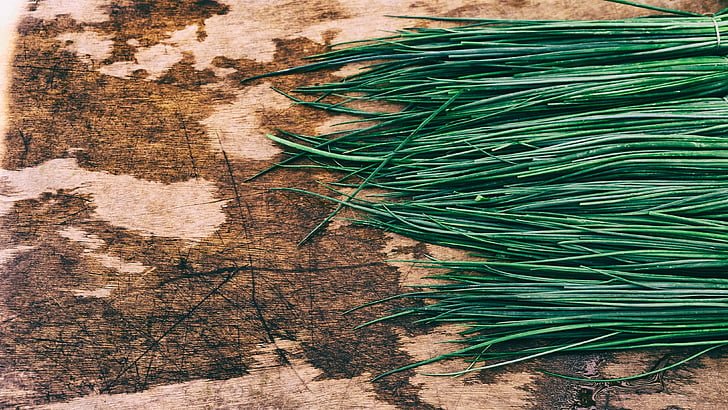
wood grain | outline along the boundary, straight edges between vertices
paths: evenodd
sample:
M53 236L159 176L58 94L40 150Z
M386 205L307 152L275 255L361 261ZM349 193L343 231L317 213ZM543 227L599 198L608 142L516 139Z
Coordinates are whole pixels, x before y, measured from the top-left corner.
M354 331L356 325L386 313L391 304L342 315L357 304L399 293L409 284L423 283L428 272L404 263L388 263L387 259L464 256L457 252L338 222L303 248L295 244L330 211L329 203L271 189L287 185L320 191L317 181L331 181L334 175L292 169L275 172L249 183L244 180L283 157L263 135L280 127L307 133L333 126L337 119L292 105L269 87L289 90L298 84L331 80L345 75L343 71L268 79L242 84L242 78L300 63L304 56L325 50L330 43L377 35L414 23L383 16L393 14L535 18L613 18L640 14L634 9L595 0L318 1L108 0L43 0L28 2L15 30L12 53L6 59L11 68L0 151L0 271L0 408L214 408L633 409L718 409L728 407L723 382L728 362L717 354L655 378L624 384L585 385L542 376L538 368L574 374L612 376L636 372L690 352L643 352L638 354L563 356L457 379L429 377L410 371L371 383L372 375L437 353L457 329L416 327L402 320ZM726 5L714 0L663 0L650 3L710 13ZM462 363L441 363L428 370L459 369Z

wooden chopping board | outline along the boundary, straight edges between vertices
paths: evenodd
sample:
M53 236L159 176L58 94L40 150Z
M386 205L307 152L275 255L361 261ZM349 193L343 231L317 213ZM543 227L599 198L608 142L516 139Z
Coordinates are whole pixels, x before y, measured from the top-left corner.
M346 74L342 71L241 82L245 77L301 63L301 57L325 50L327 44L374 36L409 25L434 23L387 18L383 15L477 16L499 18L613 18L639 15L637 10L596 0L370 1L42 0L21 3L17 19L8 11L2 17L12 36L3 38L5 81L0 83L0 355L0 407L151 409L193 408L314 409L719 409L728 408L728 361L717 354L665 374L628 383L585 385L544 376L537 368L588 376L614 377L639 372L683 356L687 352L663 351L607 355L566 355L463 378L433 378L410 371L371 383L372 375L447 349L440 343L454 338L454 328L424 329L399 321L354 331L356 325L386 313L387 305L343 316L348 307L401 292L404 285L422 283L427 272L386 260L459 256L451 251L339 222L301 248L295 244L330 211L330 205L308 197L270 190L284 185L319 190L316 181L330 181L334 176L293 169L277 171L249 183L245 179L282 158L280 149L263 136L277 127L311 133L332 127L341 119L293 106L270 87L288 90L298 84L331 80ZM654 0L652 4L709 13L727 5L716 0ZM428 371L460 369L461 362L434 365Z

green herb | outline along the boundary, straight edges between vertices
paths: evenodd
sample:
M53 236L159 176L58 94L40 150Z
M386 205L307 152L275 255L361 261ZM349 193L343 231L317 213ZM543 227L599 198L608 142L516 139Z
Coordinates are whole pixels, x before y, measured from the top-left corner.
M560 352L620 350L662 347L700 347L701 354L728 344L728 326L723 319L728 313L728 138L727 70L724 11L712 17L646 6L680 15L608 21L548 21L470 20L466 27L407 29L387 38L352 43L315 57L310 64L269 75L333 68L352 63L370 63L361 73L337 82L298 88L291 97L296 103L335 113L349 114L374 124L312 137L285 132L269 137L292 151L290 157L273 167L320 167L342 173L330 189L355 188L351 195L337 194L337 209L303 240L309 239L345 205L363 213L357 223L405 235L425 242L468 250L475 258L467 261L420 261L416 263L448 272L434 277L442 281L395 297L425 302L365 324L408 315L420 323L463 325L461 347L447 354L392 370L384 375L445 359L462 358L471 365L458 374L497 367ZM385 189L378 197L358 198L359 192L372 187ZM382 103L400 108L377 111L362 103ZM698 356L694 355L660 370L670 369Z

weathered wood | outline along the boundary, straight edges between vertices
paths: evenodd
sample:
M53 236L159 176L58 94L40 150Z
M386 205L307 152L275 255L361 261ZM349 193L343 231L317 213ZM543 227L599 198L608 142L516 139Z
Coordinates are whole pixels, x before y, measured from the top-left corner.
M335 119L291 105L269 86L290 89L295 84L333 79L342 73L330 72L240 83L244 77L297 64L303 56L324 50L327 44L375 35L413 23L384 17L387 13L522 18L608 18L639 14L632 9L595 0L381 1L239 1L43 0L30 2L18 23L14 52L7 57L13 67L10 88L1 95L9 102L0 150L0 406L60 408L367 408L716 409L728 407L722 380L728 375L726 360L714 356L656 378L631 383L588 386L542 376L535 368L586 375L617 376L650 368L668 353L674 358L685 352L646 352L637 354L565 356L458 379L428 377L411 371L370 383L371 376L410 361L429 357L444 348L438 343L453 338L454 328L422 329L399 321L356 331L352 327L386 312L386 305L343 316L342 312L358 304L400 292L404 284L423 283L426 272L408 265L386 263L387 259L419 258L429 254L454 257L453 251L337 222L305 247L295 245L330 209L328 203L268 189L287 185L319 190L315 180L331 180L331 175L285 169L246 184L245 179L279 159L280 150L262 135L278 127L308 132L332 125ZM662 0L651 3L710 13L721 6L716 1ZM461 363L444 363L427 370L457 369Z

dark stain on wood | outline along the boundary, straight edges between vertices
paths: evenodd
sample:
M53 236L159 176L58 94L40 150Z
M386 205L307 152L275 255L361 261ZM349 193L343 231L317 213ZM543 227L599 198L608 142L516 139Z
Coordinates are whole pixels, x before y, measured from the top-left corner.
M385 314L383 308L342 317L342 312L356 304L399 291L398 271L382 262L383 234L365 229L343 228L299 249L295 244L330 208L319 200L267 190L311 178L305 173L276 173L249 185L240 182L263 166L260 162L233 161L211 150L199 121L210 114L210 105L229 100L232 96L200 88L218 80L212 72L195 70L187 56L156 82L120 79L98 74L52 39L62 31L56 24L29 19L22 26L23 40L16 53L10 133L5 168L18 169L73 154L83 168L168 183L201 176L217 184L222 198L236 198L224 209L227 219L214 237L194 247L174 239L143 236L91 218L92 207L83 196L73 192L44 195L41 199L18 202L2 222L9 234L6 246L28 245L36 248L13 259L11 272L0 279L0 293L12 321L3 325L1 367L33 374L32 383L24 387L37 393L32 403L60 401L95 392L115 393L139 391L158 385L202 378L223 379L246 374L250 358L259 345L280 339L301 340L305 355L328 379L380 373L410 359L399 348L391 326L382 325L355 332L352 327L376 314ZM58 228L74 226L103 241L102 252L153 267L148 273L123 275L99 265L79 245L57 235ZM325 46L306 40L279 40L276 62L258 66L240 60L230 64L238 70L233 79L288 66L306 55L323 50ZM376 392L383 400L426 407L417 397L417 388L408 384L406 374L377 383ZM316 113L302 122L272 111L265 120L279 126L308 131L324 117ZM116 285L109 298L76 297L71 290L100 287L111 281ZM290 90L297 79L279 78L273 84ZM311 181L303 187L321 190ZM286 351L280 351L281 363L286 363ZM331 78L325 73L313 78Z

